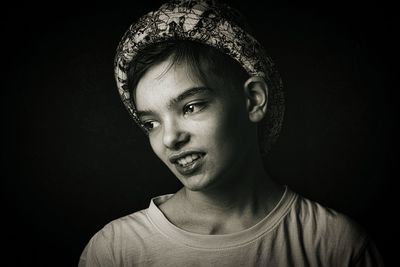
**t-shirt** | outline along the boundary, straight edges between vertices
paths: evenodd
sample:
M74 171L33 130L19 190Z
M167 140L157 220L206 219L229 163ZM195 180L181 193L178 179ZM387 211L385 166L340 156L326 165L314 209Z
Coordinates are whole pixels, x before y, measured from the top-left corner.
M276 207L264 218L252 227L236 233L217 235L207 235L188 232L172 224L157 207L173 195L164 195L152 199L148 208L115 220L111 222L93 236L83 251L79 263L79 267L106 266L239 266L271 266L275 267L300 266L383 266L381 258L376 248L363 230L353 221L346 216L299 195L286 187L285 192Z

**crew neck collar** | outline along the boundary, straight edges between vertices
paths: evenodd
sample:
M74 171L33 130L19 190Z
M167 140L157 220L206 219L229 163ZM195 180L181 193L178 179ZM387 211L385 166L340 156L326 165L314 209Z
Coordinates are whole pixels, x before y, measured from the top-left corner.
M158 231L168 238L174 241L190 247L202 249L221 249L241 246L256 240L263 235L271 231L281 220L287 213L296 197L295 193L285 186L285 190L280 200L272 211L260 221L251 227L238 232L227 234L210 235L194 233L181 229L170 222L161 211L158 206L169 199L173 194L164 195L151 199L149 208L147 210L147 215L152 224L156 227Z

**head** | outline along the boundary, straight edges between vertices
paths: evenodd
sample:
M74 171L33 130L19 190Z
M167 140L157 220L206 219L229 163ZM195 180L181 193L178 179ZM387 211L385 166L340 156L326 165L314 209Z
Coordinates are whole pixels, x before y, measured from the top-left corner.
M148 133L151 145L156 154L170 167L175 163L176 157L168 158L186 149L194 149L193 159L200 159L194 167L177 169L171 168L175 174L186 175L191 173L208 159L207 168L220 172L222 166L235 166L247 158L256 147L257 139L255 135L256 123L263 120L261 130L261 150L265 156L277 138L281 127L284 109L282 83L271 59L266 55L262 46L249 32L245 21L239 12L226 5L213 0L173 0L163 5L157 10L142 17L127 30L118 47L115 62L115 77L122 101L137 124ZM194 189L207 184L203 178L197 175L190 186ZM180 163L191 162L191 158L188 157ZM183 157L187 154L177 154Z
M250 76L235 60L212 47L191 41L168 41L154 44L148 47L131 62L128 79L139 118L148 133L149 141L154 152L171 170L189 190L204 190L217 186L240 170L251 166L251 161L255 161L259 155L256 124L264 118L267 109L268 89L263 78Z

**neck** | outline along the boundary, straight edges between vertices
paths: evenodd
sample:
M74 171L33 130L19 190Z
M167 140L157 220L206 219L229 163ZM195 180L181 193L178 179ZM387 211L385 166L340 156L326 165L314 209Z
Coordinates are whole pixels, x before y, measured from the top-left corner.
M177 225L187 230L200 233L217 234L233 232L242 230L252 226L263 218L275 207L283 193L283 188L272 181L263 168L261 158L254 160L247 160L241 165L247 167L234 169L236 173L231 175L218 185L203 191L193 191L183 188L176 194L177 202L182 203L179 207L185 215L174 217L179 219L174 222L173 215L170 219Z
M182 196L190 206L198 211L216 212L218 214L232 213L233 212L242 213L246 209L256 210L260 203L273 193L275 184L271 181L262 166L252 166L254 167L244 169L225 180L226 181L206 190L198 191L192 191L185 188L182 189Z

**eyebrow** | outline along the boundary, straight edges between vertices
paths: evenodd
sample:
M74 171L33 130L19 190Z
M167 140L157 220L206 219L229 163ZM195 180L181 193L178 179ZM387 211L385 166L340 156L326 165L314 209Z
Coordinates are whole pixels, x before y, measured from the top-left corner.
M201 93L208 92L213 92L213 90L207 87L201 86L199 87L193 87L183 92L175 98L171 100L170 101L167 106L170 108L174 105L182 101L187 98Z
M169 110L173 106L187 98L201 93L208 92L210 93L214 91L208 87L200 86L198 87L193 87L186 90L180 94L176 97L170 100L168 104L167 103L167 107ZM137 110L136 112L139 118L143 116L150 115L154 114L154 112L150 110Z

